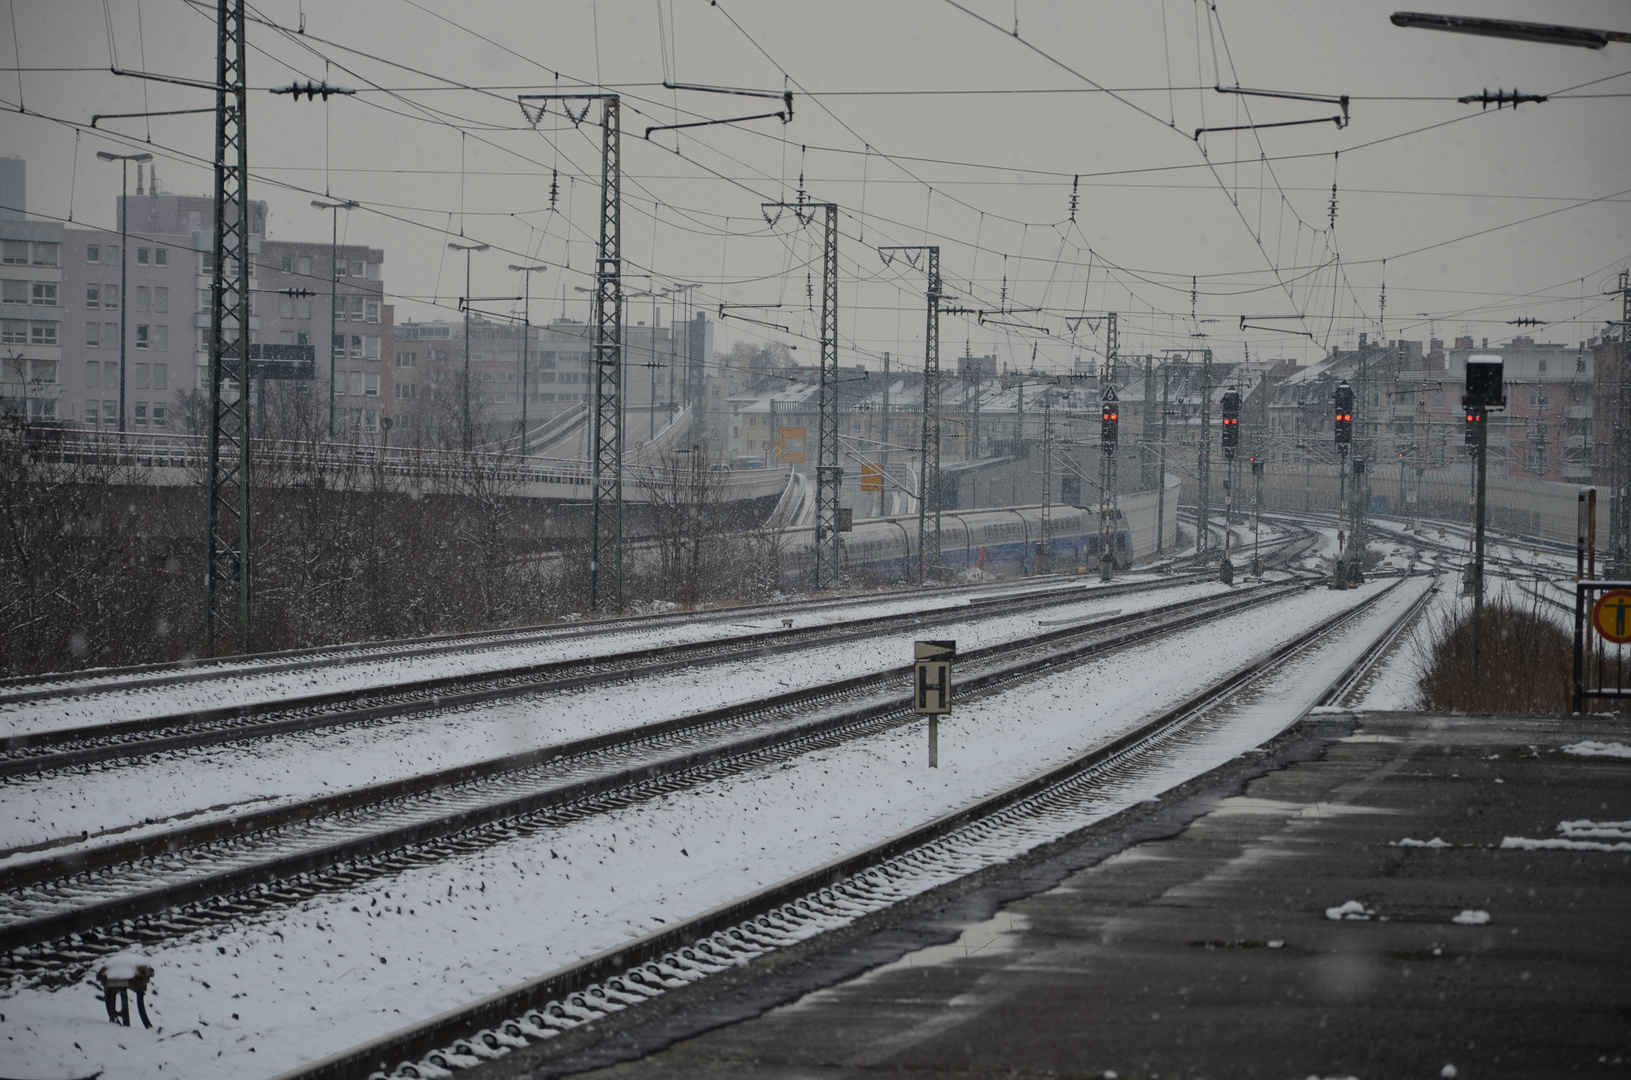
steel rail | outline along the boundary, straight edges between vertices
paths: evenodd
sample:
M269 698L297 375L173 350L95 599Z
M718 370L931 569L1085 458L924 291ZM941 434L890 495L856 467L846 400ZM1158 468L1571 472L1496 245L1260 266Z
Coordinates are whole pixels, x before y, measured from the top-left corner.
M729 622L743 619L782 617L874 603L879 597L851 595L718 609L702 612L690 611L516 627L499 630L425 636L207 658L179 663L162 663L41 674L0 679L0 707L37 701L169 686L254 675L295 672L412 656L430 656L549 643L707 622ZM971 602L982 594L1034 590L1027 582L1005 581L997 584L939 591L939 597L968 593ZM1064 579L1054 579L1054 587L1070 587Z
M978 607L953 607L871 616L839 623L783 628L681 644L658 645L587 657L551 660L487 670L362 687L94 725L20 733L0 739L0 779L82 767L120 759L344 726L419 712L443 711L543 692L556 692L636 678L647 678L691 666L726 663L875 636L902 627L927 627L967 619L972 614L1015 614L1041 608L1191 584L1180 578L1093 588L1077 585L990 601Z
M810 740L825 739L850 727L887 721L892 716L905 723L913 715L895 692L796 726L690 752L437 817L118 897L0 926L0 952L13 953L132 920L237 895L256 888L367 861L554 810ZM961 662L998 661L1007 654L1035 654L959 680L964 695L1029 677L1057 666L1188 629L1223 615L1233 615L1303 591L1301 583L1257 589L1244 598L1226 597L1227 603L1198 610L1192 600L1160 609L1042 632L1028 639L964 651ZM861 690L903 685L909 666L782 695L778 699L730 707L711 716L689 718L692 726L719 722L753 711L792 706ZM643 728L621 733L624 742L648 741ZM1069 645L1069 639L1086 637L1121 626L1121 632ZM1179 606L1189 610L1181 619L1158 621ZM60 875L33 875L36 881L62 880Z
M931 854L964 831L989 829L1008 813L1042 801L1108 765L1135 757L1141 749L1159 743L1193 719L1365 612L1405 582L1402 577L1372 597L1263 654L1169 710L1063 764L913 828L675 924L618 945L563 968L277 1076L273 1080L342 1080L379 1075L394 1060L409 1063L457 1044L453 1065L469 1065L596 1018L622 1006L606 1006L604 990L596 1003L584 997L605 986L627 986L629 1000L660 994L664 978L690 980L731 965L736 944L775 939L777 928L834 907L831 898L850 896L850 909L864 908L872 890L865 885L903 862ZM1394 629L1419 611L1419 600L1362 651L1361 657L1372 662Z

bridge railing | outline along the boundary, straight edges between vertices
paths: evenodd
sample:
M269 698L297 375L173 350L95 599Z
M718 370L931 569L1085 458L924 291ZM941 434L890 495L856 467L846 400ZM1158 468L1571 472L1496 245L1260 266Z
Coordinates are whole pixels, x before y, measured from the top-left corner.
M593 480L591 464L585 459L417 447L395 447L342 442L254 439L251 445L257 470L279 467L335 472L374 466L394 476L481 475L512 483L587 487ZM120 432L91 429L31 428L25 432L30 458L38 463L100 467L203 471L207 462L207 444L204 437L184 434ZM677 468L662 465L625 463L625 487L657 488L690 484L692 473L688 462ZM773 484L763 469L711 474L727 493L751 491ZM782 484L779 471L774 486Z

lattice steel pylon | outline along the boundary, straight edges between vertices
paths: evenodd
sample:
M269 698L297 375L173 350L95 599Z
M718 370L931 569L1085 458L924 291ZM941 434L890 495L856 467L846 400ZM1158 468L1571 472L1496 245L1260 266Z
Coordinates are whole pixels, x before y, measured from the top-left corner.
M818 431L815 584L817 590L835 586L839 583L841 563L840 535L838 531L837 514L843 470L839 463L837 328L837 257L838 217L836 204L828 203L824 207L823 277L820 334L820 414Z
M838 208L835 203L800 202L761 203L767 221L773 224L783 210L792 209L801 225L810 223L816 210L823 211L823 271L820 331L819 410L816 475L815 570L814 587L818 590L838 585L841 567L841 543L837 519L843 470L839 461L837 326L838 293L837 272ZM779 212L772 219L770 209Z
M1631 574L1631 271L1621 271L1619 288L1622 298L1622 315L1618 356L1618 389L1611 445L1608 565L1608 578L1626 580Z
M209 432L203 627L203 651L214 652L221 624L235 625L240 650L248 651L252 641L251 484L248 348L251 207L248 198L244 5L242 0L217 0L218 32L213 256L208 371Z
M618 94L557 92L517 95L525 118L536 124L550 101L584 100L584 111L575 117L566 106L567 119L580 124L594 99L602 103L602 176L595 288L594 381L595 385L592 457L589 606L593 613L609 607L620 612L623 604L622 544L623 518L623 296L621 287L620 186L620 98ZM527 101L543 102L535 114L527 110Z
M919 583L926 581L931 570L942 565L941 520L943 508L943 488L941 474L941 441L939 327L942 292L939 257L941 249L936 245L886 246L878 249L887 261L896 252L907 253L906 257L915 264L915 253L926 253L927 294L923 402L923 420L921 431L918 516Z
M596 267L596 333L594 348L596 365L590 603L598 611L602 606L602 571L609 557L614 610L622 609L622 481L624 441L622 403L622 309L620 239L620 100L615 94L602 97L602 174L599 242Z
M1155 445L1156 437L1156 380L1153 355L1145 355L1144 360L1144 391L1140 446L1140 490L1148 491L1159 484Z

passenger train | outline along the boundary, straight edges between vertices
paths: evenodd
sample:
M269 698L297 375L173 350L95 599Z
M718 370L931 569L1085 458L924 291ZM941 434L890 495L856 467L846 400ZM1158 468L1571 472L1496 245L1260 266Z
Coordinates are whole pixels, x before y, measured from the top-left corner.
M1043 507L1032 505L1016 507L941 512L940 574L976 569L1002 575L1035 574L1042 568ZM916 515L861 519L842 538L842 567L845 574L882 583L916 581L918 561L918 521ZM1048 509L1049 564L1053 570L1099 567L1102 542L1100 516L1096 509L1057 505ZM1156 494L1150 491L1148 498L1128 497L1137 505L1115 512L1110 538L1114 566L1123 569L1154 552ZM788 527L782 534L783 551L789 556L790 578L806 572L814 536L811 526ZM1176 495L1174 491L1166 509L1170 519L1175 517Z

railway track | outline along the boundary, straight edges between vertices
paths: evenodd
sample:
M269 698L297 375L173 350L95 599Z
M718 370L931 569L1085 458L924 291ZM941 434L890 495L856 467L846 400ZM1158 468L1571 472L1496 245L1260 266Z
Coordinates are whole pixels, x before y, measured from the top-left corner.
M252 676L301 673L408 657L422 659L461 653L474 653L543 644L555 644L708 623L738 623L749 620L813 616L873 604L888 598L888 594L805 599L700 611L682 611L520 627L501 630L411 638L154 664L0 679L0 709L33 702L179 686ZM988 585L934 590L934 599L956 602L1032 590L1048 582L1064 585L1062 576L1040 579L1031 578Z
M844 680L746 704L483 762L9 867L0 878L0 950L12 975L84 964L131 944L148 944L464 852L557 824L572 816L620 807L913 721L901 698L907 667ZM959 693L986 692L1065 664L1156 639L1303 591L1300 583L1229 593L1203 604L1190 600L1131 615L1094 619L1038 634L1031 639L965 651L960 657Z
M804 941L1074 831L1101 787L1138 772L1236 698L1308 652L1327 646L1408 579L1400 578L1359 605L1307 631L1222 678L1179 705L1057 767L911 829L676 924L619 945L547 975L279 1076L276 1080L339 1080L352 1077L401 1078L440 1076L558 1036L799 941ZM1420 614L1434 592L1429 588L1369 641L1315 700L1316 705L1337 701Z
M188 752L211 746L381 721L417 713L452 710L546 692L559 692L699 667L853 641L906 629L922 629L966 619L976 610L981 616L1010 615L1089 600L1178 587L1190 583L1183 578L1106 585L1059 584L991 597L973 597L975 604L863 617L839 623L784 627L684 643L671 643L591 656L522 663L489 670L396 681L393 685L328 690L265 701L177 712L71 728L45 729L0 737L0 779L101 765L154 754Z

